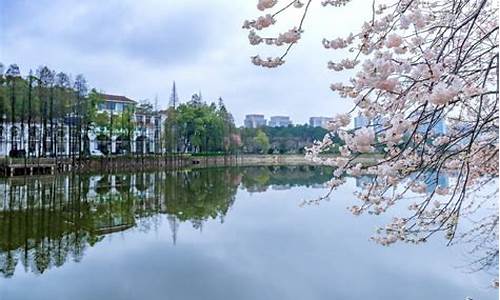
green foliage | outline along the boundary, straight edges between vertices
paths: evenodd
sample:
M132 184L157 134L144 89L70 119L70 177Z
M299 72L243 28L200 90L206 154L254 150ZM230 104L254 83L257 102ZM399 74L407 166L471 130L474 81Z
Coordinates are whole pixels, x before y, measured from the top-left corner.
M134 130L135 130L135 124L133 119L134 113L134 109L128 106L127 106L125 110L118 116L117 117L117 130L124 132L126 136L130 139Z
M255 142L258 147L258 151L261 153L267 153L270 147L270 144L268 136L261 130L258 130L254 139Z
M223 151L227 152L234 151L237 147L230 136L237 132L232 117L223 104L220 98L218 106L214 103L208 104L202 101L197 96L195 100L182 104L175 108L171 107L167 112L167 120L165 123L165 134L164 139L167 149L174 152L189 152L193 153Z
M56 73L45 67L40 69L37 76L15 77L0 76L0 116L1 122L41 123L50 126L64 122L71 125L70 131L83 133L74 137L71 143L77 144L91 128L96 128L99 134L109 136L113 133L131 140L135 128L134 111L129 107L119 114L98 113L99 104L103 101L101 94L93 88L88 94L85 79L80 74L76 83L70 82L69 76L63 73L55 74L55 80L46 80ZM263 127L259 129L236 128L232 115L226 108L221 98L215 103L206 104L200 95L195 94L189 102L168 109L161 142L163 146L169 152L202 153L236 153L240 151L247 153L302 153L305 146L309 145L315 140L321 140L327 132L324 128L302 125L283 127ZM148 103L139 104L136 110L142 113L152 113L154 107ZM338 138L334 138L335 145L331 150L336 152L341 142ZM51 146L43 152L50 152L55 147ZM40 78L44 73L45 79ZM72 122L66 122L68 118Z
M311 144L316 140L321 140L329 132L325 129L320 127L313 127L306 125L294 125L296 126L280 127L269 127L265 126L257 129L251 128L241 128L240 133L243 144L243 152L248 153L263 153L262 148L257 141L261 141L263 136L259 132L263 132L268 137L269 143L269 147L265 152L284 154L291 153L303 153L305 147ZM334 142L340 144L341 140L337 138L334 138ZM257 138L259 134L262 136Z
M0 80L0 116L6 115L8 121L12 121L12 113L16 122L30 118L34 121L41 121L50 117L55 118L62 118L74 111L82 115L86 115L91 107L85 99L83 99L84 108L80 111L75 110L76 102L73 88L45 83L35 76L30 75L25 78L19 77Z
M101 112L96 114L94 121L95 126L101 131L108 131L111 129L110 126L110 117L108 113L106 112Z
M84 123L89 125L89 126L94 122L96 121L97 115L97 111L100 104L104 101L102 98L101 94L99 93L94 89L92 89L87 98L88 99L85 103L85 119Z

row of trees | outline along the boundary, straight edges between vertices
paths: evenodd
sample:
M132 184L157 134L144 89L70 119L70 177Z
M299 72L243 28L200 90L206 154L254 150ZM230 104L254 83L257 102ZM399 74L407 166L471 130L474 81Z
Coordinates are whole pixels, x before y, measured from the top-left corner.
M37 152L43 155L57 156L58 150L64 136L64 124L68 129L70 152L73 156L84 154L81 149L88 149L88 141L84 138L88 133L96 117L99 95L95 89L88 93L88 87L85 77L79 73L73 81L70 75L52 70L45 66L41 66L34 72L30 70L29 75L23 78L19 68L16 64L10 65L4 74L4 66L0 62L0 123L5 124L11 124L10 140L13 144L13 150L28 148L27 157ZM24 139L25 133L28 133L28 140ZM4 134L0 131L0 138L4 138ZM18 139L20 144L16 144Z
M62 72L58 73L43 65L34 72L30 71L28 76L22 77L18 66L14 64L10 65L5 73L0 63L0 124L9 124L14 128L7 137L5 132L0 132L0 139L6 139L12 143L12 152L20 152L18 156L32 157L37 153L42 156L57 157L59 153L64 153L65 137L69 137L69 153L74 158L90 156L90 145L89 134L92 129L106 155L112 148L111 144L114 136L120 136L120 149L127 153L132 153L132 143L137 125L134 116L137 112L152 116L159 113L149 104L141 104L136 107L128 106L121 112L109 113L98 109L103 96L94 89L90 90L83 75L77 75L73 81L71 76ZM326 133L325 129L311 127L304 125L274 128L266 127L256 129L236 127L233 118L220 97L217 102L209 104L202 99L201 93L193 95L190 101L180 104L174 84L171 99L163 129L163 134L155 137L155 142L168 153L275 153L302 153L305 146L309 145L315 140L321 139ZM1 131L6 127L0 127Z
M173 153L178 152L205 153L211 152L267 154L276 153L303 153L306 146L310 145L316 140L321 140L328 131L320 127L312 127L305 125L282 127L236 128L233 117L224 104L223 99L219 98L217 103L207 103L202 100L201 93L193 95L190 101L180 104L175 84L174 82L167 112L167 119L164 125L164 142L166 150Z
M167 120L165 124L164 137L167 151L178 152L205 153L209 152L269 154L304 153L304 148L315 141L323 138L327 132L325 128L301 125L282 127L236 128L233 117L227 110L221 98L215 103L208 104L202 100L199 94L194 94L191 100L176 107L171 106L168 111Z
M280 127L269 127L265 126L260 128L244 128L240 129L242 144L242 151L245 153L277 153L281 154L292 153L303 153L306 146L310 145L316 140L321 140L327 133L326 129L319 127L313 127L306 125L294 125L296 126Z

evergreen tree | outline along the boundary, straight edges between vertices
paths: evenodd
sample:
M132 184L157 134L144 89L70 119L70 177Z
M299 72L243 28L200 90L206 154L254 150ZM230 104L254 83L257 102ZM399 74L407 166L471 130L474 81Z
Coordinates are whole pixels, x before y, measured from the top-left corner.
M169 107L173 107L175 109L177 106L179 102L179 100L177 92L176 85L175 81L173 81L173 84L171 93L169 103Z
M16 119L16 83L20 76L20 72L19 67L15 64L9 65L9 67L5 75L8 83L9 83L11 89L10 93L11 103L11 137L10 135L11 141L11 146L13 150L17 150L17 144L15 140L18 133L16 129L14 128Z

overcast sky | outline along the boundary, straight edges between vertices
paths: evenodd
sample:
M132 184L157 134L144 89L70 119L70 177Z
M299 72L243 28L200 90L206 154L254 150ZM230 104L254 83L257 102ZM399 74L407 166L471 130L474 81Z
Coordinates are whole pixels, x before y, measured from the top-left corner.
M306 123L310 116L329 116L348 110L350 106L346 99L341 99L329 89L330 83L348 78L347 74L332 73L326 69L327 61L340 59L343 54L324 49L321 44L321 39L345 35L358 29L364 20L370 17L370 4L364 0L355 1L346 8L322 8L319 0L314 0L305 27L304 37L287 58L287 63L279 69L268 70L254 66L248 61L251 55L260 54L264 57L279 53L273 48L248 45L247 32L240 27L245 19L256 17L263 13L256 9L257 0L129 0L36 0L0 0L0 61L5 65L17 62L23 74L42 65L71 74L84 74L91 86L108 93L124 95L136 100L149 99L153 102L157 95L160 108L167 106L172 83L175 79L181 101L187 101L193 93L201 91L205 101L215 101L220 95L234 116L237 124L241 124L245 114L262 112L268 118L272 115L289 115L294 123ZM292 13L278 20L278 31L284 31L296 25L298 16Z

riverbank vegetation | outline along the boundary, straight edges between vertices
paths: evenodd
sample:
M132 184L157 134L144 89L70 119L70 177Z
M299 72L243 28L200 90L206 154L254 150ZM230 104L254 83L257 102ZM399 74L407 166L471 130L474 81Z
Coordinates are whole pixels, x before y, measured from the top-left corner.
M144 124L138 124L134 116L138 113L145 115L163 114L162 134L155 136L154 144L162 151L155 150L155 155L185 153L201 156L207 156L231 154L303 154L305 147L322 138L328 131L320 127L313 127L306 125L291 125L287 127L269 127L251 128L237 127L222 98L214 102L207 102L202 99L201 94L194 94L189 101L179 101L174 87L169 107L163 112L146 101L133 106L127 106L123 111L110 113L99 108L104 100L100 91L89 87L84 76L80 74L73 79L71 75L43 66L23 77L17 64L11 64L5 73L1 64L0 81L0 144L19 140L14 156L31 158L37 151L44 157L63 157L62 150L66 133L69 140L69 156L80 159L91 157L89 132L94 132L101 150L107 156L126 153L131 154L135 131ZM120 136L120 149L113 152L111 144L114 136ZM16 130L7 131L9 125Z

